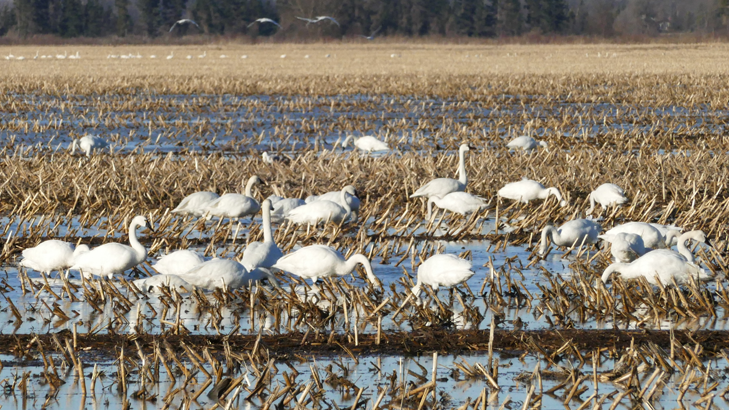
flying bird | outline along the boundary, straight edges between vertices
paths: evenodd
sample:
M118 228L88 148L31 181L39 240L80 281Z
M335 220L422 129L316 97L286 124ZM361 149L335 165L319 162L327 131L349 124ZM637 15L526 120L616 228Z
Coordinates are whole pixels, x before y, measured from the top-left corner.
M329 20L333 23L337 24L339 27L340 25L337 20L332 17L328 16L318 16L314 19L311 19L297 16L296 18L307 22L307 26L310 24L316 24L320 22L325 20Z
M178 25L188 24L192 24L196 26L199 30L200 28L200 26L194 21L190 19L183 19L176 21L172 26L169 31L170 32Z
M273 20L269 18L260 18L250 23L247 27L249 28L255 24L257 22L261 24L266 23L270 23L274 24L280 28L283 28L280 24Z
M370 41L374 40L375 37L377 33L381 30L382 26L380 26L380 27L370 34L370 36L360 35L362 37Z

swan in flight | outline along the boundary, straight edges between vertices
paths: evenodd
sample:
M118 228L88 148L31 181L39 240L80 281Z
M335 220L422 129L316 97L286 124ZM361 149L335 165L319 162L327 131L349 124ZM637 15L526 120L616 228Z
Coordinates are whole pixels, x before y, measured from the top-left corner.
M464 216L469 213L477 212L485 208L489 205L485 199L472 194L459 191L448 194L442 197L432 196L428 199L428 214L427 219L430 220L432 212L432 205L434 204L438 207Z
M611 247L611 253L616 262L621 262L625 263L633 261L651 250L650 248L646 248L641 236L633 233L628 233L622 232L613 235L605 234L597 236L601 239L609 243Z
M136 229L139 227L145 227L154 232L146 217L139 215L133 218L129 226L129 241L131 246L118 243L107 243L81 254L76 257L73 266L69 269L81 271L85 278L90 278L90 275L105 276L110 279L114 274L121 273L132 268L146 260L147 256L147 249L137 240Z
M320 196L312 195L306 198L305 203L310 203L321 200L325 200L335 202L344 208L345 202L348 207L349 206L353 221L358 220L358 213L361 202L357 196L356 189L353 185L347 185L340 191L331 191L321 195ZM345 192L344 198L346 198L343 202L341 192Z
M306 204L304 200L297 198L285 198L279 197L275 195L271 195L268 199L271 201L273 208L271 215L271 220L278 223L282 222L286 217L291 210Z
M206 209L208 219L213 216L224 218L237 219L256 214L260 209L260 204L253 198L252 189L254 184L264 182L257 176L251 176L248 181L245 188L245 195L233 193L224 194L217 199L210 203Z
M452 192L460 191L464 191L468 181L465 165L465 152L469 151L470 147L466 144L462 144L459 149L459 165L458 169L459 179L457 180L449 178L440 178L434 179L422 186L411 195L410 198L421 197L425 197L429 198L433 196L442 197Z
M259 282L267 279L273 285L278 287L278 283L272 273L264 268L258 268L250 272L240 263L234 260L215 258L192 268L186 272L175 276L177 276L192 285L203 289L212 290L219 288L232 290L240 288L255 282Z
M197 253L190 250L178 250L161 257L155 264L151 265L153 269L163 275L175 275L183 273L206 261Z
M368 36L360 35L360 37L362 37L370 41L374 40L377 33L381 30L382 26L380 26L373 32Z
M627 233L631 233L639 235L642 239L646 248L655 249L667 248L667 244L670 244L674 237L678 237L681 232L674 230L669 230L665 236L665 238L657 228L648 223L642 222L630 222L614 227L605 233L607 235L614 235L622 232Z
M630 263L613 263L606 268L601 279L605 284L614 272L619 272L624 279L635 279L643 277L651 284L657 286L659 282L664 286L672 284L674 280L679 285L690 283L692 277L698 281L705 281L710 280L714 277L692 262L693 256L690 250L686 247L685 242L689 240L706 243L706 239L703 231L690 231L681 235L678 240L678 253L667 249L660 249L649 252Z
M171 211L173 213L179 213L187 215L191 215L200 217L204 215L207 208L211 203L220 197L217 193L206 191L200 191L189 195L184 198L183 199L176 208Z
M24 267L48 274L53 271L59 271L64 270L72 266L76 257L81 254L89 251L89 247L83 244L75 246L71 243L58 240L47 240L34 247L23 250L22 253L23 258L18 265Z
M75 154L75 151L77 147L84 153L89 157L95 151L102 150L108 147L110 145L103 138L88 134L83 137L79 139L74 139L72 143L71 154Z
M373 136L365 136L355 139L354 135L350 135L345 138L342 144L342 148L346 148L349 142L350 141L354 141L354 146L361 150L369 153L374 152L389 151L390 149L388 145L385 142L381 141Z
M438 254L430 257L419 266L417 276L417 281L412 290L413 296L418 297L421 290L422 285L428 285L437 290L440 286L452 288L465 282L475 274L472 268L472 262L458 257L451 254Z
M249 28L255 24L258 23L262 24L267 23L271 23L275 25L281 29L283 28L280 24L273 20L269 18L260 18L247 25L247 28Z
M339 26L341 26L340 25L337 20L332 17L326 16L317 16L316 18L312 19L301 17L296 16L296 18L307 22L307 26L310 24L316 24L322 21L328 20L333 23Z
M562 197L562 196L558 189L554 187L546 188L540 183L536 181L525 178L520 181L507 184L497 192L497 196L519 201L520 202L527 203L532 200L539 199L547 199L550 195L554 195L560 202L560 206L564 207L568 204Z
M514 150L521 149L524 151L530 152L540 146L546 149L548 148L547 142L543 141L539 141L529 136L523 135L525 136L520 136L513 139L506 145L510 150Z
M271 267L287 272L305 279L312 279L314 283L320 278L328 277L343 276L352 272L357 264L362 264L364 268L369 282L374 285L376 284L381 286L373 273L371 265L367 257L361 254L352 255L349 259L345 260L340 252L324 245L311 245L284 256L275 264Z
M544 228L542 232L539 251L540 256L546 253L550 240L557 246L571 246L574 244L579 247L582 243L589 244L597 242L598 236L602 228L599 224L593 221L585 219L576 219L565 223L558 228L550 225Z
M270 200L266 199L261 205L263 222L263 227L264 242L254 242L249 244L244 251L241 262L245 266L247 270L251 271L257 267L269 268L275 264L283 255L282 251L278 247L274 241L271 228L271 219L270 214L273 208Z
M200 26L194 21L190 19L182 19L177 21L173 24L169 30L169 32L173 32L172 31L176 26L181 25L191 24L195 26L200 30Z
M288 212L286 219L293 223L301 225L305 224L310 225L316 225L320 222L324 222L331 221L338 224L345 220L350 214L352 210L347 200L348 193L344 189L339 192L339 201L335 202L330 200L322 199L315 200L293 209Z
M601 185L589 194L590 207L586 214L591 214L595 207L595 202L601 205L603 210L610 206L617 205L621 205L627 202L628 198L626 197L623 189L616 185L611 183L606 183Z

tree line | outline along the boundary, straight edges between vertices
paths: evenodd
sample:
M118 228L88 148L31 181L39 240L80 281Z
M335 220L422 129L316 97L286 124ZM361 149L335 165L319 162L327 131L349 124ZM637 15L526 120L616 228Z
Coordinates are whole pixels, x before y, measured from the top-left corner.
M43 34L65 37L143 36L152 37L202 34L218 36L276 36L281 39L334 38L375 35L383 36L508 37L528 34L551 35L585 35L607 37L626 35L644 35L655 36L674 33L701 33L720 34L729 33L729 0L696 0L688 2L679 0L191 0L12 0L0 5L0 35L22 37ZM333 16L339 24L326 21L310 25L296 17L310 18L322 15ZM167 32L174 22L182 18L191 18L200 25L180 25L171 33ZM270 23L248 25L263 16L281 23L282 29Z

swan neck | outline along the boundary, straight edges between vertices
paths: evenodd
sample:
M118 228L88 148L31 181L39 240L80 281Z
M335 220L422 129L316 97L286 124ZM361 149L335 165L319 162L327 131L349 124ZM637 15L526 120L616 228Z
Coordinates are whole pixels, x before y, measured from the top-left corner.
M458 170L459 176L459 180L463 185L467 185L468 180L465 165L465 150L459 150L459 166Z
M694 257L690 249L686 246L686 242L691 239L692 239L690 233L682 234L678 239L677 249L679 254L686 258L688 262L694 262Z
M547 199L550 194L555 196L558 200L558 201L562 201L563 198L562 197L558 189L554 187L551 187L546 190L546 194L544 198Z
M364 268L369 282L375 285L378 283L376 278L372 270L371 264L367 257L361 254L355 254L348 259L345 263L345 270L344 275L352 272L357 264L360 263L362 264Z
M252 193L252 188L256 181L256 179L257 178L253 177L248 180L248 181L245 188L245 195L251 198L253 198Z
M271 226L270 213L270 203L263 205L262 219L263 217L263 227L264 243L273 243L273 239Z
M607 283L613 273L620 270L620 268L624 265L621 263L613 263L606 268L601 278L601 279L603 283Z
M428 199L427 210L427 218L428 222L431 218L432 214L432 207L436 197L432 197Z
M137 237L136 230L140 225L139 223L134 221L130 224L129 229L129 239L130 245L136 253L138 263L143 262L147 257L147 251L145 247L139 242Z
M350 206L347 200L347 193L343 188L340 192L340 200L342 208L346 211L347 215L349 215L352 211Z
M595 207L595 202L594 195L592 192L589 196L590 202L590 207L587 213L590 214L592 213Z
M543 229L540 244L539 254L544 254L548 247L550 240L555 243L555 235L559 236L557 229L552 226L548 226Z

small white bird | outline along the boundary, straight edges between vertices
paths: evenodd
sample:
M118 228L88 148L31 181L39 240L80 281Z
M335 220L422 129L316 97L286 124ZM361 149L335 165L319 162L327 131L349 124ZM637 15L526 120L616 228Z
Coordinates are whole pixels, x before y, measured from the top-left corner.
M310 24L316 24L323 21L328 20L333 23L339 26L341 26L340 25L337 20L332 17L326 16L318 16L313 19L308 18L300 17L297 16L296 18L307 22L307 26Z
M104 139L98 136L87 134L81 138L73 140L72 144L71 155L75 154L75 151L77 147L84 153L89 157L95 151L102 150L108 147L110 145Z
M653 249L661 249L667 247L666 243L670 244L674 237L678 237L681 232L674 230L669 230L665 236L665 238L657 228L648 223L642 222L630 222L614 227L606 232L606 235L614 235L622 232L627 233L631 233L639 235L643 240L645 247Z
M171 27L169 31L170 32L177 26L179 25L192 24L198 28L199 29L200 29L199 25L194 21L190 19L183 19L176 21Z
M545 227L542 232L539 252L540 256L545 254L549 245L550 240L556 246L579 246L584 243L589 244L597 242L598 236L602 228L599 224L593 221L585 219L578 219L567 222L558 228L550 225Z
M188 250L178 250L160 258L152 267L154 269L162 275L177 275L185 272L205 261L198 253Z
M184 198L183 199L176 208L171 211L173 213L179 213L189 215L197 216L199 217L204 215L207 208L211 203L220 197L217 193L206 191L200 191L189 195Z
M452 192L460 191L464 191L468 181L465 165L465 152L469 151L470 147L466 144L462 144L459 149L459 165L458 169L459 179L457 180L449 178L440 178L434 179L422 186L411 195L410 198L421 197L425 197L429 198L433 196L442 197Z
M566 206L567 202L563 199L561 194L558 189L554 187L546 188L540 183L536 181L525 178L520 181L507 184L497 192L497 196L509 199L516 200L523 203L527 203L532 200L539 199L547 199L550 195L554 195L560 202L560 206Z
M431 196L428 200L428 214L427 219L430 220L432 212L432 205L434 204L438 207L464 216L467 214L479 211L486 208L488 204L485 199L468 193L457 191L448 194L442 197Z
M374 285L379 283L372 270L371 264L367 257L361 254L352 255L349 259L345 260L341 253L327 246L321 245L312 245L300 249L281 258L273 267L300 277L303 279L312 279L314 283L320 278L328 277L343 276L351 273L357 264L362 264L364 268L369 282Z
M415 297L418 297L421 290L422 285L428 285L437 290L441 286L451 288L463 283L472 277L475 273L472 269L472 262L458 257L451 254L438 254L430 257L419 266L416 285L413 287L412 292Z
M611 244L611 253L616 262L628 263L638 258L651 250L651 249L645 247L642 237L636 234L623 232L613 235L604 234L597 237Z
M532 137L524 135L526 136L520 136L513 139L505 146L512 150L521 149L525 151L529 152L540 146L546 149L548 148L547 142L543 141L537 141Z
M380 140L373 136L365 136L355 139L354 135L350 135L345 138L342 144L342 148L346 148L349 142L353 141L355 147L361 150L369 153L374 152L389 151L390 149L387 143Z
M281 29L283 28L280 24L273 20L269 18L260 18L247 25L248 29L256 23L262 24L266 23L270 23L275 25Z
M603 210L610 206L617 205L621 205L627 202L628 198L626 197L623 189L616 185L611 183L606 183L601 185L596 189L590 193L589 197L590 203L590 207L586 214L591 214L595 207L596 202L601 205Z
M215 216L222 218L229 218L235 220L256 214L260 209L260 205L257 200L253 197L252 190L254 184L264 182L257 176L251 176L245 187L245 195L233 193L228 193L221 196L209 204L205 211L208 218Z
M81 254L89 251L89 247L86 245L75 246L71 243L58 240L47 240L34 247L23 250L22 253L23 258L18 265L47 274L53 271L57 271L64 270L72 266L76 257Z
M248 245L244 251L241 263L245 266L247 270L251 271L259 267L268 268L272 267L283 255L282 251L278 247L273 238L271 226L271 212L273 208L270 200L266 199L261 205L263 224L264 242L253 242Z

